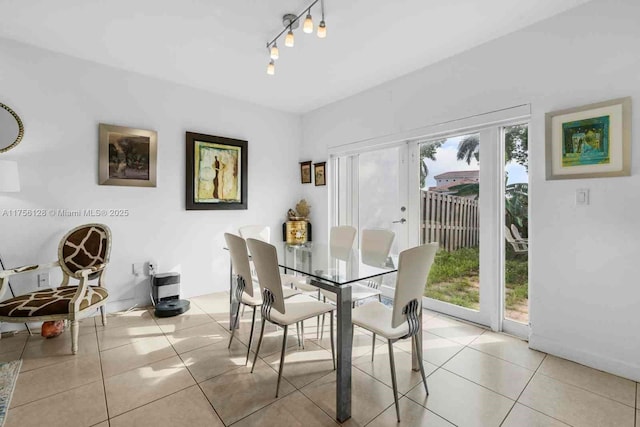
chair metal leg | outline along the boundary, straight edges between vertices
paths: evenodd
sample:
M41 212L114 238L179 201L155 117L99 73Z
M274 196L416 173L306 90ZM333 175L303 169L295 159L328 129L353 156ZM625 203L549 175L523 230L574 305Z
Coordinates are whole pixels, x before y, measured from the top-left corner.
M382 296L383 295L379 294L378 295L379 302L382 302Z
M266 321L263 317L261 326L261 330L257 347L251 371L252 374L253 372L256 364L263 338Z
M107 324L106 306L105 305L101 305L103 306L100 306L100 310L102 323L103 326L106 326Z
M298 345L299 349L301 347L301 343L300 328L300 322L297 322L296 325L296 329Z
M241 317L244 317L245 310L246 306L244 304L242 307L241 313Z
M250 356L250 352L254 330L256 314L256 306L253 306L253 310L252 321L249 339L247 347L247 353L246 357L245 366L248 364L249 356Z
M320 340L324 339L323 338L323 334L324 330L325 314L322 314L321 328L320 333ZM326 298L327 297L323 296L323 302L327 303L326 302Z
M283 336L282 347L278 377L276 393L275 397L277 398L279 393L279 389L281 381L283 370L285 355L287 339L288 326L286 324L284 327L284 332Z
M239 303L237 309L234 324L231 330L231 335L229 340L228 347L229 349L231 346L232 342L235 332L236 328L238 327L239 319L240 306L244 304Z
M334 330L333 326L334 324L334 320L333 311L329 313L330 319L330 331L331 349L332 353L333 369L336 370L335 346L334 343Z
M78 350L78 344L79 326L79 321L74 319L71 324L72 344L72 352L74 355L77 354Z
M394 357L393 344L391 340L388 340L389 353L392 381L395 405L397 417L397 421L400 422L400 415L398 399L398 394L396 374L395 364Z
M301 336L301 347L303 351L304 349L304 341L305 337L304 332L304 321L302 321L300 322Z
M422 356L422 353L419 348L418 340L416 338L414 341L413 339L414 347L414 351L415 351L418 358L418 362L421 374L423 381L426 394L428 397L429 393L427 383L427 381L424 368L424 364Z
M374 361L375 345L376 337L376 333L373 333L372 344L372 355L371 359L372 363Z

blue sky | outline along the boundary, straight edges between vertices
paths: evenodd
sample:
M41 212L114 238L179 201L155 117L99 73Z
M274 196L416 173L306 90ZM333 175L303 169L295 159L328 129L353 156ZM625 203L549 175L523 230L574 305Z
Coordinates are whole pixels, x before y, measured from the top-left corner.
M437 185L433 177L442 173L452 171L479 170L480 166L474 158L469 165L465 160L457 160L458 143L466 136L459 136L446 139L448 140L436 151L436 161L428 159L425 162L429 171L426 182L426 188ZM528 175L526 169L522 166L512 161L504 165L509 178L507 184L518 183L528 183Z

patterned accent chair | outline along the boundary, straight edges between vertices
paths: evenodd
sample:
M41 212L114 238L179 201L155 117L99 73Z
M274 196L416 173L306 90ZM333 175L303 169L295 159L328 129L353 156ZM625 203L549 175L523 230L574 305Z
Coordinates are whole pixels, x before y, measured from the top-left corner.
M106 325L105 304L109 294L104 286L105 268L109 261L111 242L111 232L108 226L101 224L86 224L70 230L62 239L58 248L58 261L43 265L33 265L0 271L0 300L6 290L9 277L23 273L40 271L58 267L62 270L63 279L58 288L35 291L0 302L0 322L24 323L57 320L67 320L71 322L72 344L72 353L77 354L79 321L84 313L100 307L103 325ZM97 285L89 285L89 280L98 279ZM70 279L78 280L78 284L70 285Z

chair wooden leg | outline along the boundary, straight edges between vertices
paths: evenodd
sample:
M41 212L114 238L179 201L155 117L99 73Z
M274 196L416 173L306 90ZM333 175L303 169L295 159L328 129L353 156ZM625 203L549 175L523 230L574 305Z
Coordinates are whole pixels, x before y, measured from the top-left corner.
M72 347L72 352L74 355L77 354L78 350L78 346L79 326L79 321L74 319L71 323Z
M102 322L102 325L105 326L107 325L107 318L106 311L106 307L107 306L103 305L101 307L100 305L100 310Z
M372 344L372 355L371 359L372 363L374 361L375 345L376 337L376 333L373 333Z
M249 356L250 356L250 352L254 330L256 313L256 306L253 306L253 310L252 321L249 339L248 344L245 366L248 364Z
M238 326L239 320L240 306L244 304L239 303L237 309L235 319L233 327L232 325L230 340L229 338L228 348L230 348L234 337L235 331Z
M423 381L426 394L428 396L429 394L423 361L422 354L419 350L419 346L417 337L416 335L416 339L412 340L414 344L414 350L416 353L420 370Z
M285 355L287 339L288 327L286 324L284 327L284 331L282 344L282 348L280 362L280 368L279 366L277 385L276 393L275 397L277 398L279 393L279 389L281 381L283 370Z
M334 319L333 312L329 312L330 320L330 331L331 349L332 353L333 369L336 370L335 346L334 341L334 329L333 331Z
M392 341L388 340L389 353L392 381L395 405L397 417L397 421L400 422L400 416L398 398L398 392L397 385L396 372L394 358L394 354Z
M261 326L261 330L257 347L251 371L252 374L253 372L256 364L263 338L266 321L263 317Z

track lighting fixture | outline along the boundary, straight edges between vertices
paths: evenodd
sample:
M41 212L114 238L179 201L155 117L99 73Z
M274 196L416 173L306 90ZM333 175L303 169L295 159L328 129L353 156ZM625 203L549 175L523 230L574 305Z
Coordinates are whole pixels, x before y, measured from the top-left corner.
M303 32L309 34L313 32L313 22L312 17L310 13L309 9L305 20L303 26Z
M273 60L275 60L279 58L279 50L277 46L277 43L275 43L271 46L270 53L270 58Z
M275 62L279 57L279 50L277 44L278 39L286 32L284 44L288 47L293 47L295 42L293 30L299 27L301 17L306 13L303 25L303 32L308 34L313 33L314 29L313 20L311 14L311 10L319 1L321 6L321 14L322 18L318 27L317 36L320 38L326 38L326 27L324 9L324 0L314 0L303 12L298 15L290 14L284 14L283 19L284 29L269 42L266 44L269 51L270 59L267 69L267 74L271 75L275 75Z

